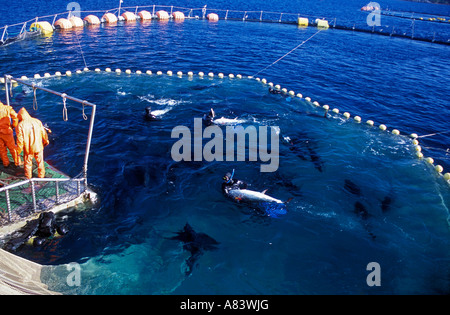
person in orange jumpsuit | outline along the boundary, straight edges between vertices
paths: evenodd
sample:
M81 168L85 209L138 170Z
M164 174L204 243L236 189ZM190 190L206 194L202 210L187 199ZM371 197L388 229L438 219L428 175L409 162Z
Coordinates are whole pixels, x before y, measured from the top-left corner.
M0 156L2 160L4 167L9 167L10 163L7 152L8 148L16 166L21 166L22 162L18 153L17 154L17 149L13 134L13 130L18 124L18 117L16 113L12 107L4 104L0 101ZM12 126L10 125L12 120Z
M19 154L23 151L24 153L24 169L26 178L30 179L32 176L32 160L35 159L38 166L38 178L45 178L45 168L43 155L44 147L49 144L48 135L40 120L31 117L24 107L18 113L19 122L16 129L17 143L17 150Z

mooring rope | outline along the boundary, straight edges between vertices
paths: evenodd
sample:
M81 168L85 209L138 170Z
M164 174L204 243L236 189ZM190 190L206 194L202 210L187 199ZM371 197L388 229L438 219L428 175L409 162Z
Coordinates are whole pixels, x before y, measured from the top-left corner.
M266 70L270 67L277 63L290 54L299 48L323 30L324 29L319 29L319 30L307 39L298 45L293 49L274 62L266 67L255 74L252 76L254 77Z
M84 54L82 49L81 44L79 40L78 36L75 31L75 36L77 40L79 48L80 48L81 53L84 63L84 64L86 68L88 67L85 59Z
M423 138L432 136L441 134L450 133L450 130L446 131L440 132L428 134L426 135L418 136L418 138Z

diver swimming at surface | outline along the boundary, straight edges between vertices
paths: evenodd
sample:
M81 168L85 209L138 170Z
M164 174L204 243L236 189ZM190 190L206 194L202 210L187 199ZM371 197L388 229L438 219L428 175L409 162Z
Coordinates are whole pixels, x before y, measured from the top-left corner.
M228 173L223 177L222 190L227 197L236 202L245 204L251 207L258 215L273 217L279 217L287 213L287 205L292 199L290 197L286 202L272 197L266 194L267 189L262 192L255 191L247 189L248 184L240 180L233 179L234 175L234 169L232 174Z
M215 113L213 109L211 108L209 112L203 116L203 122L205 125L206 126L210 126L214 123Z
M145 108L145 114L144 116L145 120L150 121L158 120L158 116L157 118L153 113L152 115L152 108L149 106Z
M232 178L234 177L235 170L234 169L232 173L226 173L223 178L224 182L222 184L222 192L228 195L229 191L235 189L245 189L249 186L248 185L247 183L241 180L236 179Z

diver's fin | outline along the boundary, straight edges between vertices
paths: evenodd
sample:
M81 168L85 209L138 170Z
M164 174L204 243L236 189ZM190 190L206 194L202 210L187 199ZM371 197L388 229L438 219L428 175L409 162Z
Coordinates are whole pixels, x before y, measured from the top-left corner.
M293 197L290 198L286 201L283 203L287 204L293 200Z

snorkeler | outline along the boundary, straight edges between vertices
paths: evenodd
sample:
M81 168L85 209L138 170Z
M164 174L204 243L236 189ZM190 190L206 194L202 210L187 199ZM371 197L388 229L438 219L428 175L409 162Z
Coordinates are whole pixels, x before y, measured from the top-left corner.
M235 189L246 189L248 186L246 182L237 179L233 179L235 171L233 169L233 173L226 173L223 178L224 182L222 184L222 189L223 193L228 194L229 191Z
M281 94L282 92L280 90L272 88L273 87L269 87L269 93L274 94Z
M150 106L145 108L145 117L144 115L145 120L150 121L157 120L158 118L154 115L152 114L152 110Z
M206 126L210 126L212 125L214 120L215 114L214 110L211 108L209 112L203 116L203 121L205 125Z

